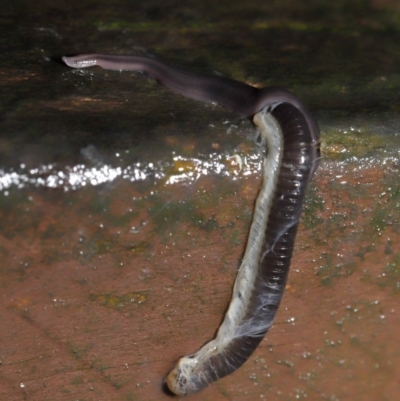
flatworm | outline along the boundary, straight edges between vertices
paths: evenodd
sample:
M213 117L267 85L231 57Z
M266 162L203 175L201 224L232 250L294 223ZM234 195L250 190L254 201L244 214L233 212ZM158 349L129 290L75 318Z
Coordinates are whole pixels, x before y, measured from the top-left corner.
M267 149L263 165L263 180L256 204L246 249L234 286L232 298L224 319L215 337L194 354L181 358L165 380L169 388L176 395L186 395L197 392L213 382L235 371L249 358L272 325L283 294L288 275L306 189L318 165L319 157L319 128L317 122L299 99L286 89L273 87L258 89L241 82L220 77L210 77L190 73L149 58L92 54L62 58L69 67L84 68L97 65L104 69L140 71L171 89L187 97L208 102L214 102L242 115L253 119L254 124L258 127Z

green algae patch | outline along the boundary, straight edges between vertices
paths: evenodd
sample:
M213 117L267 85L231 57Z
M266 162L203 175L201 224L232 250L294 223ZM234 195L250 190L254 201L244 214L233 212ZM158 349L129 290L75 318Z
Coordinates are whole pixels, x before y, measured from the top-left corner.
M70 354L72 354L73 357L78 360L82 360L91 347L92 346L86 345L88 346L79 346L75 344L71 341L68 341L67 346L67 348Z
M335 161L344 161L349 159L376 156L378 153L386 150L395 148L395 143L396 139L386 136L378 135L374 132L367 132L363 130L351 128L348 130L333 129L327 129L321 140L321 149L323 157Z
M79 385L84 383L84 377L82 375L78 375L73 378L72 377L71 384L74 385Z
M317 272L317 276L321 277L321 284L328 286L332 285L334 279L339 277L343 278L352 275L357 269L357 264L353 261L345 263L341 262L337 263L336 260L332 254L325 253L321 256L326 262L322 264Z
M139 305L143 304L147 299L147 292L131 292L121 295L114 293L89 294L89 300L97 303L103 306L114 309L119 310L126 307L134 304Z
M207 217L205 213L201 212L198 204L198 200L194 199L172 201L166 201L158 197L152 199L152 205L149 211L150 216L152 221L155 226L154 231L163 238L167 232L169 233L179 227L181 224L186 223L203 230L207 232L210 232L218 228L218 224L213 216Z
M323 223L323 219L319 213L324 211L324 199L316 185L311 184L307 190L306 199L305 199L301 221L307 229L316 229L317 226Z
M396 253L391 259L390 262L387 263L382 272L378 277L377 280L378 285L382 288L391 288L394 294L400 294L400 253Z

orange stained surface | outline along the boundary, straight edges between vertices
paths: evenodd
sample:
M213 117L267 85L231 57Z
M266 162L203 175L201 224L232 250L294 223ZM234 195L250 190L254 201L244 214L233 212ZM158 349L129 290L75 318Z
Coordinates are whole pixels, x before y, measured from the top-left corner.
M260 179L252 175L238 180L213 176L203 177L188 187L177 183L154 190L143 184L118 181L111 187L100 186L73 191L25 189L2 196L0 250L1 259L0 280L2 301L0 307L0 400L169 400L163 389L163 379L179 357L193 352L214 335L230 299L232 287L244 248ZM189 399L194 400L356 400L398 400L400 365L398 338L400 334L400 266L398 212L398 193L387 188L398 186L397 176L380 169L349 170L338 178L334 167L323 163L309 189L286 291L274 325L254 354L242 368Z

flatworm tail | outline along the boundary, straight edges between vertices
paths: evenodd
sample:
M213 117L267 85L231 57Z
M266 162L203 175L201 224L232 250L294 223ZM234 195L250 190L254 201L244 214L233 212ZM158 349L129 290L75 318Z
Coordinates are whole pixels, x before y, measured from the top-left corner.
M218 103L244 116L251 117L260 130L268 151L263 163L263 182L256 202L254 214L244 257L235 282L231 302L216 337L194 354L181 358L165 380L172 392L178 395L186 395L199 391L210 383L231 373L240 367L254 351L272 324L283 294L289 270L298 225L306 189L317 167L319 158L319 125L300 100L284 88L264 88L260 90L240 82L219 77L209 77L188 73L155 60L142 57L113 56L93 54L62 58L70 67L81 68L96 65L106 69L141 71L173 90L191 98Z

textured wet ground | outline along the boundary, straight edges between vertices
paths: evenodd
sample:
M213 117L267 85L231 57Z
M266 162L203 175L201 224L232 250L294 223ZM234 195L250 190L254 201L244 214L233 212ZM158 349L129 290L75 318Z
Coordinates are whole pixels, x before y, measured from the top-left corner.
M306 102L321 124L323 156L319 170L309 188L287 289L273 328L249 361L241 369L195 396L192 400L398 400L400 370L400 248L400 69L399 3L335 2L334 7L314 0L307 8L289 1L273 5L250 2L187 3L121 2L44 3L5 2L0 18L0 216L0 400L168 400L162 389L163 378L180 356L195 351L214 334L226 308L245 243L260 180L260 150L254 142L255 132L250 122L219 107L183 98L135 73L108 72L100 69L72 70L59 63L59 55L93 52L148 55L195 72L224 75L259 86L284 84Z

